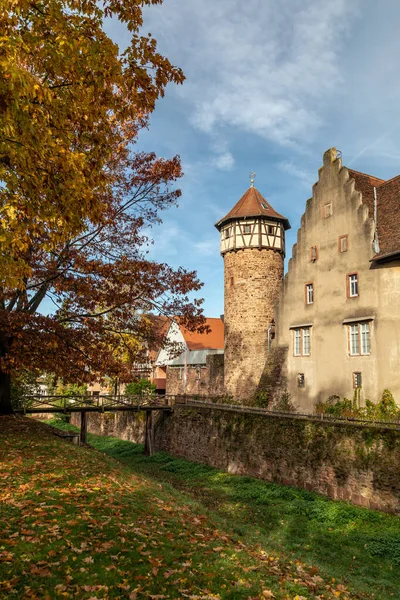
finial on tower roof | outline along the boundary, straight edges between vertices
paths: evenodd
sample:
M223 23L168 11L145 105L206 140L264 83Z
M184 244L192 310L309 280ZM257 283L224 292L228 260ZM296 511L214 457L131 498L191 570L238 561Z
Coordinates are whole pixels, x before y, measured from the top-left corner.
M254 187L254 182L256 177L256 173L252 171L249 174L250 181L251 185L251 187Z

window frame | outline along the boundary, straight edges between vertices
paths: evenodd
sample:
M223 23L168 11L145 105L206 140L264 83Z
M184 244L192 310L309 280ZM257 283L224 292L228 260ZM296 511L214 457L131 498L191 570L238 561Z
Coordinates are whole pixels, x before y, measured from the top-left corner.
M353 373L353 389L361 389L362 387L362 372L360 371L356 371L354 372ZM359 381L360 385L357 385L358 381L359 378Z
M302 388L306 387L305 386L305 374L303 373L298 373L297 378L297 387Z
M305 327L296 327L292 328L294 333L293 334L293 357L307 357L311 356L311 329L310 325ZM307 347L307 352L305 351Z
M341 253L347 252L349 248L348 243L348 234L344 234L346 235L339 236L338 241L338 252ZM344 251L342 248L342 241L345 240L346 240L346 248Z
M267 235L271 236L275 236L276 232L276 227L275 225L267 224Z
M315 297L314 283L312 282L307 282L305 285L305 303L306 305L310 305L314 304L314 295ZM311 302L310 299L310 290L311 292Z
M355 321L355 322L347 324L348 330L348 346L349 356L352 357L369 356L371 353L371 334L370 321ZM356 340L357 351L353 352L355 346L353 341Z
M332 205L332 203L326 203L322 208L322 216L325 220L326 219L332 216L333 212Z
M225 239L229 239L231 236L231 227L227 227L224 231L225 237Z
M310 261L312 262L316 262L318 259L318 246L316 245L310 247Z
M245 224L243 224L243 235L247 235L251 234L251 225L247 223ZM247 227L248 229L246 232Z
M353 273L348 273L346 276L346 281L347 281L346 285L347 297L349 299L357 298L360 296L359 281L358 272L351 272ZM356 286L357 292L356 294L352 294L352 283L351 278L353 277L357 278L356 279Z

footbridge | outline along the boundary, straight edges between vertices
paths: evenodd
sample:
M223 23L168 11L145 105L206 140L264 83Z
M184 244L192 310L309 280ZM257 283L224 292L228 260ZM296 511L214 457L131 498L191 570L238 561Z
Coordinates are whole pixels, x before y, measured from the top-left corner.
M146 415L146 426L144 452L148 455L152 455L154 450L154 437L153 414L158 411L171 412L174 401L173 397L169 398L165 396L154 396L115 395L100 394L96 395L27 395L22 398L18 407L13 412L28 415L81 413L80 444L87 443L87 415L91 412L115 412L122 411L137 412L144 411Z

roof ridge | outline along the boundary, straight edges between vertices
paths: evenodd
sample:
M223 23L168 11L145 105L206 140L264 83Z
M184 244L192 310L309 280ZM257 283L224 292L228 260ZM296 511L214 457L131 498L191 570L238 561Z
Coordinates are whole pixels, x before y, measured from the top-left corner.
M390 183L399 178L400 178L400 174L399 174L387 180L384 180L382 184L378 187L383 187L385 185Z

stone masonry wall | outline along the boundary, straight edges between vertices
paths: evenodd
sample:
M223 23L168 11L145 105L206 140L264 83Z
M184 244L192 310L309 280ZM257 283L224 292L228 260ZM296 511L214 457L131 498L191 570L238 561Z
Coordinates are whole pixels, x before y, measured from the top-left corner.
M234 252L229 252L224 255L224 313L225 335L225 393L234 397L244 399L250 399L258 388L268 355L267 336L268 325L273 321L275 304L279 295L283 272L283 258L280 252L269 249L247 249Z
M144 443L145 429L145 412L109 412L101 413L87 412L88 424L88 432L98 435L111 436L137 443ZM71 413L71 418L70 422L75 426L80 427L80 413Z
M224 392L223 382L224 372L224 356L220 354L207 356L205 367L188 366L187 371L186 392L184 388L184 367L167 367L166 392L167 395L180 395L184 394L193 395L218 396L222 396Z
M173 414L158 414L155 420L155 446L157 451L163 450L173 455L216 467L231 473L251 476L271 482L303 488L337 499L349 501L354 504L394 513L400 513L400 432L388 429L344 424L336 424L270 416L243 414L207 408L192 408L175 406ZM143 413L89 414L88 429L91 433L114 436L137 443L144 443L145 418ZM74 413L70 421L79 426L79 414Z
M264 480L307 489L338 499L350 501L354 504L395 513L400 511L400 432L386 429L365 428L353 425L319 423L305 420L250 415L200 408L192 409L180 407L175 409L173 415L165 415L156 428L156 448L187 459L207 464L232 473L253 476Z

